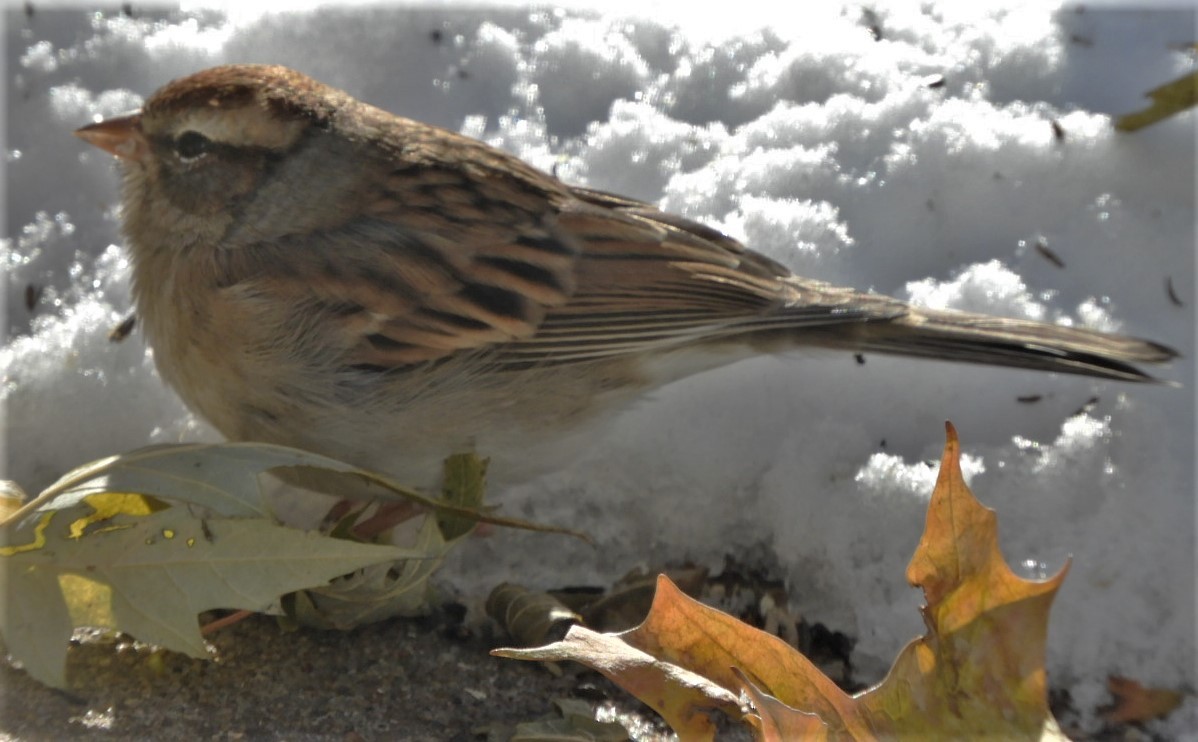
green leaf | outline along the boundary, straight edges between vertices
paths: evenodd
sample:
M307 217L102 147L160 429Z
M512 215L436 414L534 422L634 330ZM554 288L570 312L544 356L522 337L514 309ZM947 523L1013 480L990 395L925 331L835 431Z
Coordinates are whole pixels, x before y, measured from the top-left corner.
M69 611L57 581L57 574L52 566L37 564L30 558L21 559L14 557L0 560L0 632L12 657L23 664L32 677L54 687L65 687L65 664L69 641L73 628ZM50 516L45 516L41 528L49 526ZM30 556L36 552L24 552Z
M272 517L260 485L260 476L269 473L284 474L289 481L303 485L306 473L321 486L317 488L337 495L337 490L328 486L330 482L344 481L346 491L358 496L368 492L369 499L392 502L410 501L441 514L473 521L523 529L572 535L590 542L584 534L569 530L491 514L478 508L444 502L424 495L389 478L328 457L286 447L260 443L244 442L219 444L190 444L153 446L92 462L68 473L32 501L19 508L3 522L22 521L35 512L59 511L72 507L90 495L105 493L133 493L186 502L210 509L214 514L229 517Z
M86 625L99 625L127 633L140 640L194 656L207 655L197 622L199 612L216 608L266 610L285 592L321 585L338 576L375 563L401 558L410 552L394 547L339 540L280 526L261 519L201 519L178 506L136 518L121 514L106 522L106 529L71 538L67 513L58 513L45 531L43 547L19 551L0 561L7 601L0 615L0 630L11 653L35 679L57 687L64 686L63 663L73 624L72 613L93 618ZM89 583L100 589L81 589Z
M1119 117L1115 123L1115 128L1120 131L1131 132L1156 123L1198 104L1198 72L1192 72L1150 91L1147 95L1152 101L1151 105L1146 109Z
M432 499L379 475L315 454L268 444L234 443L151 447L94 462L72 471L30 502L19 505L20 491L3 499L9 513L0 523L0 572L6 600L0 608L0 631L12 654L38 680L62 687L67 643L74 626L93 626L125 632L142 641L199 657L207 653L197 625L197 614L215 608L261 611L277 608L283 596L311 588L291 602L319 625L346 627L424 609L428 603L428 579L455 540L465 536L478 521L544 531L566 531L487 514L481 507L484 465L468 456L450 490L455 499L449 503ZM454 539L445 539L435 517L427 516L412 548L364 543L286 528L275 521L259 480L267 473L324 491L346 491L375 500L413 501L439 515L450 515Z
M486 475L489 459L480 458L473 453L452 455L443 462L442 500L447 503L476 509L482 505L485 491ZM447 541L453 541L471 531L478 521L444 513L438 513L437 520L442 534Z
M338 578L329 584L301 591L285 607L289 615L301 625L330 629L346 629L399 615L420 615L426 613L430 604L428 580L456 541L448 542L443 539L435 519L429 518L422 524L414 545L401 562L373 564Z

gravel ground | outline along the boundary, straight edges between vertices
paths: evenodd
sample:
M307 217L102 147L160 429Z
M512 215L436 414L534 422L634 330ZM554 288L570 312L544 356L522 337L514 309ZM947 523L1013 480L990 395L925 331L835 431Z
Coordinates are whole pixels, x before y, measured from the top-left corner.
M106 640L77 643L69 653L70 692L47 689L7 662L0 664L0 733L5 739L50 740L82 737L117 740L172 739L251 740L466 740L486 738L485 728L501 731L503 726L535 719L552 711L551 698L585 695L598 702L619 692L593 673L556 677L539 665L490 657L487 650L500 642L478 632L464 631L455 619L443 614L429 618L387 621L348 632L310 630L284 631L270 617L254 616L211 637L216 659L204 661Z

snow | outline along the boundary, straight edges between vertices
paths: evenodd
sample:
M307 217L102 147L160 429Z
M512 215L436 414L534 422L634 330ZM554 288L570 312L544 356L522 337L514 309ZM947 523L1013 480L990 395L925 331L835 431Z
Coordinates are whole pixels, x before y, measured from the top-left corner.
M877 3L872 19L855 4L822 4L803 14L752 3L726 20L670 3L655 11L629 3L605 14L584 9L530 10L513 2L472 9L444 4L310 9L296 12L138 11L133 15L39 7L32 19L15 10L7 18L6 238L0 250L7 286L3 380L5 475L33 492L76 463L149 443L216 437L158 379L140 333L116 345L106 335L132 309L115 210L117 178L109 157L69 136L78 125L127 110L170 78L230 60L286 63L385 109L481 137L575 183L622 192L708 222L804 274L925 303L1128 332L1173 344L1185 358L1162 372L1182 388L1138 386L1022 372L828 353L761 358L677 382L637 404L579 460L562 462L561 471L493 495L508 513L581 528L596 537L597 549L537 534L504 533L466 545L442 576L476 598L504 578L544 587L609 579L635 566L688 559L718 567L726 554L765 549L786 573L797 611L857 635L862 679L877 679L903 644L921 631L919 593L905 586L904 567L917 543L947 418L959 428L973 489L998 512L1007 560L1030 576L1052 574L1071 556L1072 569L1054 609L1049 647L1051 681L1071 692L1092 726L1107 674L1127 675L1150 686L1195 686L1194 327L1195 114L1187 113L1131 135L1114 132L1111 117L1146 106L1145 92L1193 69L1194 10L1157 7ZM1194 703L1157 728L1168 737L1198 728ZM43 288L33 312L24 305L29 284Z

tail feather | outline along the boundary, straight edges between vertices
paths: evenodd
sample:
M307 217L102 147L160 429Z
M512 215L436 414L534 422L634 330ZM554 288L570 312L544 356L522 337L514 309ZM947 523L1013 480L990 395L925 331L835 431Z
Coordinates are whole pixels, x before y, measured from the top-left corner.
M1138 338L1037 322L946 311L913 309L908 314L894 319L864 323L841 338L844 342L830 342L829 345L844 345L859 350L971 363L1015 367L1137 382L1162 382L1134 365L1140 363L1156 364L1170 361L1179 355L1176 351L1162 344Z

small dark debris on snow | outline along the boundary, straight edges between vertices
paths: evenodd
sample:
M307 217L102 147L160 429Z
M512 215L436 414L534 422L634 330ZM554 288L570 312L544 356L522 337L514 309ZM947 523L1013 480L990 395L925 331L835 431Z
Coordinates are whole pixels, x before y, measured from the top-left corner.
M109 342L119 343L126 339L136 326L137 314L131 314L109 332L108 336Z
M25 304L28 311L32 312L41 298L43 293L44 287L36 284L30 283L25 287Z
M1092 411L1096 405L1100 402L1100 397L1096 395L1091 397L1081 406L1076 410L1075 410L1071 416L1075 416Z
M1184 307L1185 305L1176 292L1171 275L1166 278L1165 284L1167 296L1174 305L1180 307Z
M1067 266L1061 257L1049 248L1046 241L1042 239L1038 239L1034 246L1036 251L1043 257L1057 267L1063 269Z
M862 20L874 41L880 41L884 38L880 18L874 10L865 7L862 11Z

